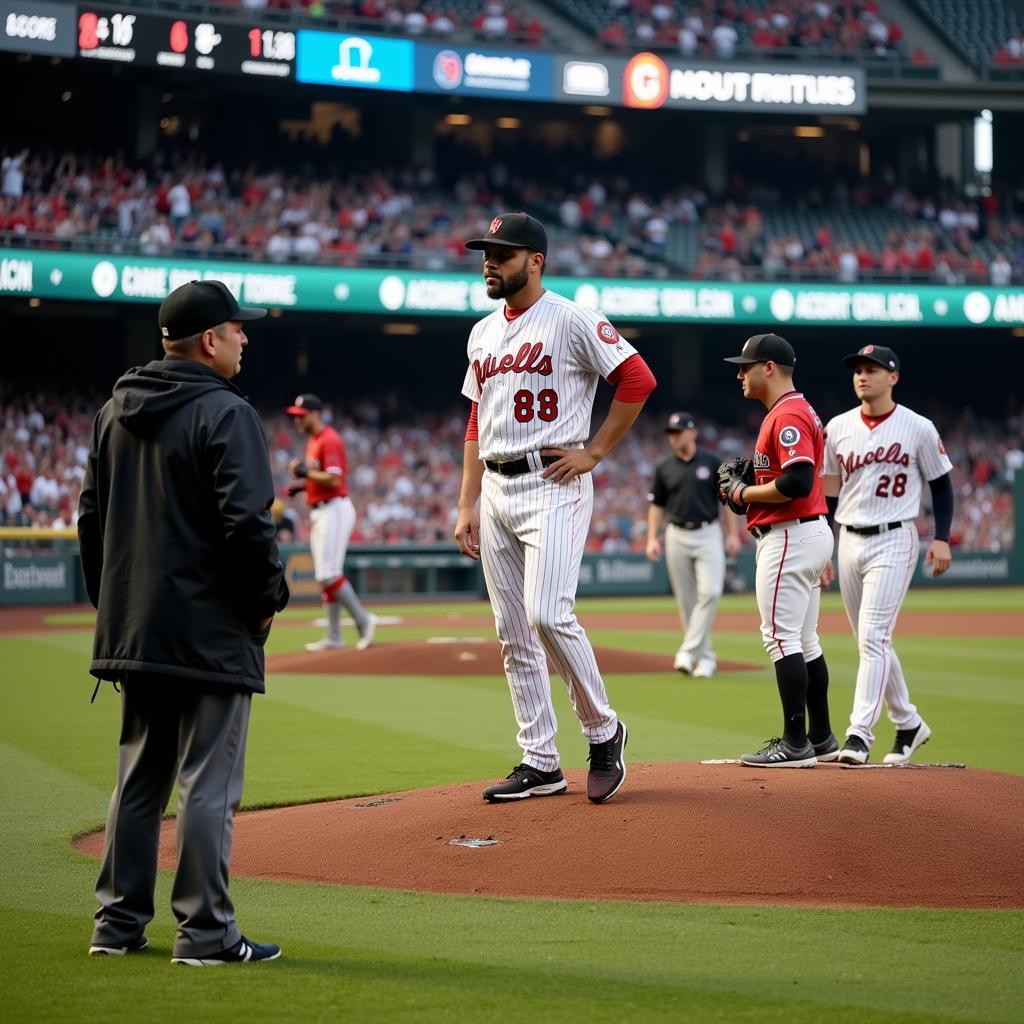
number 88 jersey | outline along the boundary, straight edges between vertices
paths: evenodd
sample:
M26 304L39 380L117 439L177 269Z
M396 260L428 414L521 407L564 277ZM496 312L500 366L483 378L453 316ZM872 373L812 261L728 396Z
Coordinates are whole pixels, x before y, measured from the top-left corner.
M547 291L534 304L520 314L511 313L504 304L472 327L467 350L469 365L461 393L478 404L479 454L485 460L505 460L550 447L580 446L590 435L592 409L599 377L607 377L636 351L600 313Z
M859 407L831 419L826 427L825 475L841 477L836 520L842 525L862 527L915 520L919 513L923 482L934 480L951 471L952 466L936 428L931 421L898 404L891 412L882 417L868 418Z

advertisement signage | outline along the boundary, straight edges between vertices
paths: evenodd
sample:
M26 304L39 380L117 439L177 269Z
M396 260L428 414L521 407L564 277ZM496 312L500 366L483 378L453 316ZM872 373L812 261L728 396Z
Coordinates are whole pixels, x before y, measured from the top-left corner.
M513 96L519 99L549 101L553 99L554 58L549 54L519 51L515 52L427 46L421 43L416 45L416 64L415 85L416 91L497 97Z
M33 0L0 0L0 50L68 57L75 55L75 7L67 4L40 2Z
M0 296L159 303L172 289L190 280L216 278L224 281L242 303L287 309L385 314L480 316L498 305L487 297L484 281L476 274L226 262L184 258L119 257L52 251L0 249ZM891 284L739 283L597 279L549 276L545 280L549 289L623 322L651 322L892 326L1017 327L1024 323L1024 288L963 287Z
M558 57L554 71L554 92L557 99L578 103L600 102L639 109L723 109L770 112L862 114L867 110L866 74L862 68L850 67L835 68L800 66L798 71L787 65L783 71L779 65L694 63L680 59L667 61L657 54L641 52L629 58L613 57L588 60Z
M297 80L306 83L395 91L412 91L414 84L414 43L409 40L303 30L298 32L298 51Z

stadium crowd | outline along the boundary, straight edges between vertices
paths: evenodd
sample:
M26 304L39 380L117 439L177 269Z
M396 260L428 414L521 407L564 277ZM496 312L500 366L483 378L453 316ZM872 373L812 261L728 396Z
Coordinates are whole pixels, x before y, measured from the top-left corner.
M848 182L837 176L830 187L750 181L735 173L722 196L695 184L637 189L623 174L554 173L545 180L516 178L499 160L487 172L465 171L446 187L429 167L331 175L252 166L231 168L189 152L176 159L160 151L148 162L132 162L121 156L12 150L3 154L0 172L0 244L69 245L144 254L359 266L407 266L428 270L476 267L477 258L465 251L461 240L481 233L496 208L520 207L537 211L553 228L548 264L552 272L620 277L684 275L731 280L811 277L849 282L864 279L1005 283L1024 277L1024 188L998 185L981 198L971 198L939 183L930 188L909 189L884 168L876 179ZM799 230L773 229L772 224L800 224Z
M464 409L399 417L396 396L355 401L331 418L348 445L350 492L359 515L353 544L450 544L460 483L466 417ZM67 528L75 524L78 496L85 469L93 416L101 401L98 395L8 395L0 403L0 525ZM1012 476L1024 468L1024 418L1018 415L1001 422L981 419L966 410L954 421L938 419L954 469L954 484L957 497L952 544L964 550L998 552L1013 548ZM646 413L609 458L595 469L595 510L587 548L595 552L643 552L646 533L646 497L655 466L667 453L660 414ZM284 499L288 461L301 455L304 443L290 419L277 410L266 410L264 421L279 500L275 507L285 540L308 541L308 513L302 499ZM756 419L729 427L702 418L702 444L725 458L750 451L757 427ZM923 519L920 530L927 537L931 525Z

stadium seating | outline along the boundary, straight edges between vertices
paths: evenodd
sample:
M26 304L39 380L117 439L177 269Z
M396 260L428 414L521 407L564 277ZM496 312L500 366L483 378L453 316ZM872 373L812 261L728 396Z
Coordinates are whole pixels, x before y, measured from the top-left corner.
M993 66L994 57L1010 39L1024 37L1024 21L1001 0L909 0L913 5L949 45L963 56L977 71L989 71ZM1007 66L1001 70L1010 71L1014 70ZM1024 71L1024 63L1018 69Z

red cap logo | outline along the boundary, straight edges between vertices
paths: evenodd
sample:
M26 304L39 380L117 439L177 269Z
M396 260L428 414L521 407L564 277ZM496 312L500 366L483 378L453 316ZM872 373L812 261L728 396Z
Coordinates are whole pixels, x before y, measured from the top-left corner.
M495 217L491 222L488 232L489 235L493 235L497 233L502 224L502 218Z
M860 350L860 354L864 354L869 355L874 351L874 346L869 344Z

